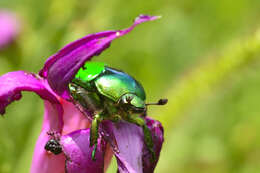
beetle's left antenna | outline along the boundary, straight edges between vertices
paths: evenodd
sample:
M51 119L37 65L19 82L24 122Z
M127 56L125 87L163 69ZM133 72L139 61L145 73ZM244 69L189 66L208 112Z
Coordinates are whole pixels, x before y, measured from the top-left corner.
M146 106L151 105L163 105L167 104L168 100L169 99L161 99L156 103L149 103L145 104Z

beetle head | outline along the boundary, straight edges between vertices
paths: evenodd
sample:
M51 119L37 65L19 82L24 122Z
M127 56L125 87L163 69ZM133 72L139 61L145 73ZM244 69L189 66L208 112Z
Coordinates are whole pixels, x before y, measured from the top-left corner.
M122 106L124 110L130 113L144 113L146 110L146 106L144 100L143 100L139 97L137 95L130 93L128 93L124 95L120 98L119 102L120 106Z

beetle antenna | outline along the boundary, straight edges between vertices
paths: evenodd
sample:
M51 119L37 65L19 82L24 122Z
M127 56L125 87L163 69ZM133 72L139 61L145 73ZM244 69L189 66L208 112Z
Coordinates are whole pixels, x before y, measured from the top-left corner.
M149 103L145 104L146 106L151 105L163 105L167 104L168 100L169 99L161 99L156 103Z

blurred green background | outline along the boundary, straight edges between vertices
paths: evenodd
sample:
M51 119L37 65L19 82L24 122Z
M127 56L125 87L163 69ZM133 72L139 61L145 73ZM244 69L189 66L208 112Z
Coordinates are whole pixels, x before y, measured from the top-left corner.
M46 0L42 1L30 0L0 0L0 8L6 8L15 12L22 22L22 30L15 43L0 52L0 75L10 71L21 70L31 71L37 73L42 67L46 59L66 44L87 34L107 30L124 28L129 26L134 18L140 14L162 15L161 19L138 26L132 33L113 42L110 48L94 60L103 61L136 77L143 85L147 92L148 101L155 101L159 98L169 98L169 105L162 107L154 107L149 110L149 116L161 121L165 128L165 141L159 162L155 171L159 173L171 172L178 173L260 173L260 124L260 26L259 22L260 14L260 0L181 0L154 0L144 1L136 0L128 1L112 0L108 1ZM43 111L43 102L37 95L29 93L23 93L23 99L9 106L5 117L0 118L0 173L28 173L35 142L40 131ZM115 172L116 166L114 160L108 172Z

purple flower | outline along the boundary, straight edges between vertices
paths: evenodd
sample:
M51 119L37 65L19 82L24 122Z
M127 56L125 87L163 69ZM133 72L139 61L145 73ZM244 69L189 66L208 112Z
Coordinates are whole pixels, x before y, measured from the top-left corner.
M12 13L6 10L1 10L0 8L0 49L2 49L12 42L16 37L19 31L19 23L16 16Z
M89 112L81 112L73 103L67 88L68 85L80 67L94 56L98 55L109 46L112 41L128 33L140 23L157 19L155 16L147 16L141 15L134 21L133 25L128 28L123 30L107 31L89 35L84 37L69 44L48 59L39 74L40 75L22 71L10 72L0 77L0 113L4 115L6 106L12 102L21 98L21 91L32 91L38 94L44 101L45 110L43 124L41 132L36 144L31 169L31 173L48 173L52 172L61 173L81 173L90 172L101 173L106 170L113 154L115 154L118 164L118 171L122 173L148 173L153 172L158 160L163 140L163 129L161 125L158 121L146 118L146 123L152 134L154 145L154 149L156 157L155 161L151 161L151 154L144 143L144 136L141 128L133 124L125 122L113 123L109 121L102 122L102 128L105 133L98 140L98 144L96 154L96 159L94 162L91 158L93 148L89 146L90 128L90 122L84 115ZM63 153L56 155L45 150L45 144L54 136L59 139Z

